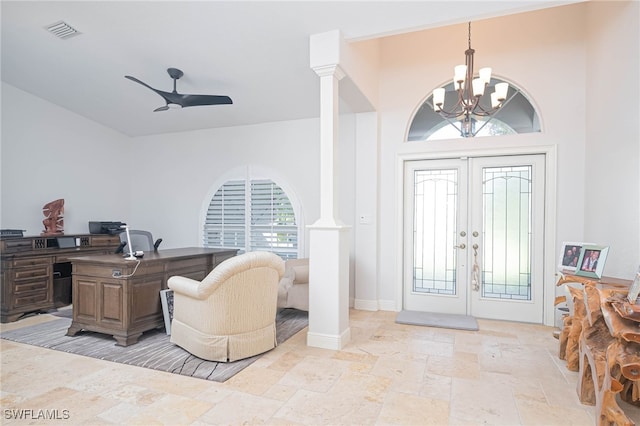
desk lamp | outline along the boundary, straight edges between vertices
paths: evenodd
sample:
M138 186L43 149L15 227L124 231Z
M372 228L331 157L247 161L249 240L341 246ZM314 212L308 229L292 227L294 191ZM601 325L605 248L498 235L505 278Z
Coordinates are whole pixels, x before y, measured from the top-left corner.
M129 255L124 259L127 260L137 260L137 259L134 254L133 249L131 242L129 230L129 226L127 225L122 225L121 228L124 228L126 233L127 241L127 245L129 249Z

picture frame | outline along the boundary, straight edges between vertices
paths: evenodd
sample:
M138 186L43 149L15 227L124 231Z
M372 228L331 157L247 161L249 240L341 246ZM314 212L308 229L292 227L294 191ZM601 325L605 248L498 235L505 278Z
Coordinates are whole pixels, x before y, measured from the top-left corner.
M627 298L630 304L636 304L638 297L640 294L640 265L637 270L633 281L630 287Z
M581 251L577 267L576 268L575 275L599 279L601 279L609 249L609 246L588 245L584 245Z
M578 263L580 256L582 247L586 245L594 245L594 243L582 242L563 242L558 263L558 269L561 271L565 271L574 272L577 268Z
M171 323L173 316L173 297L174 295L173 290L167 289L160 291L160 295L165 327L166 334L171 336Z

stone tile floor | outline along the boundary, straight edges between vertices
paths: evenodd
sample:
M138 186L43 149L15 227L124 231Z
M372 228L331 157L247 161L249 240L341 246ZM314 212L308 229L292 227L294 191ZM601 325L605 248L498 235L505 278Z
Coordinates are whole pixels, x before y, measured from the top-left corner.
M485 320L479 320L480 331L474 332L395 324L395 312L350 310L351 342L340 351L306 347L306 328L225 383L217 383L0 340L2 424L157 425L255 424L292 425L595 425L594 408L580 404L576 391L577 374L566 369L564 361L557 359L558 340L553 337L553 328L537 325ZM0 326L2 331L53 319L51 315L43 314ZM17 419L18 410L30 410L33 418L45 410L61 418L57 420Z

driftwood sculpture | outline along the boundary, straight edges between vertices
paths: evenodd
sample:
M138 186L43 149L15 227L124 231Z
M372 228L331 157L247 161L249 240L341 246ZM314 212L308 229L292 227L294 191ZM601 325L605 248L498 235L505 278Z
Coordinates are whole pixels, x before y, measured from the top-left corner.
M48 203L43 206L43 214L46 218L43 220L44 230L40 235L60 235L64 234L64 199L58 199Z
M564 318L564 328L560 336L560 345L559 358L567 360L567 368L572 371L578 371L577 393L581 403L596 406L596 426L631 426L635 424L618 404L618 399L626 402L632 406L640 407L640 311L626 299L627 288L622 288L616 284L606 289L608 284L576 277L564 277L559 281L559 285L577 281L582 284L582 288L569 287L570 296L574 304L573 315Z

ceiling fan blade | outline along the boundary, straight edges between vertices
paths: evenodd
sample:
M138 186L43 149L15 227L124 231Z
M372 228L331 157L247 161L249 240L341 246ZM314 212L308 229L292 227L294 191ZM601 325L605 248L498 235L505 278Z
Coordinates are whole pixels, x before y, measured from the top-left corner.
M232 104L233 102L230 97L226 96L218 95L182 95L182 99L178 103L185 107L195 106L216 105L228 104Z
M156 89L136 78L131 76L125 75L125 79L126 78L137 83L146 87L154 92L164 98L165 102L170 103L172 103L172 98L175 94Z
M137 83L142 85L150 89L155 92L158 92L158 90L152 87L147 84L136 78L131 76L125 75L125 79L126 78Z

